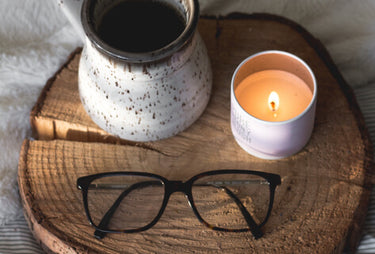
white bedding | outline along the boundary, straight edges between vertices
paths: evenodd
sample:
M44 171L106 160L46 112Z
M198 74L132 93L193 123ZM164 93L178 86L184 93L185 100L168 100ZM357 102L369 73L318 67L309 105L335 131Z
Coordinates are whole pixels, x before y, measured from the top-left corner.
M57 6L57 0L1 0L0 5L0 162L0 253L39 253L40 251L28 232L22 217L22 211L17 188L17 167L20 148L23 139L30 136L29 113L46 81L57 70L67 57L81 42L73 29ZM308 0L304 1L282 0L200 0L202 14L223 15L233 12L264 12L278 14L296 21L323 42L341 72L347 81L354 89L372 138L375 137L375 0ZM371 200L370 209L364 231L364 236L357 252L364 253L375 253L375 195Z

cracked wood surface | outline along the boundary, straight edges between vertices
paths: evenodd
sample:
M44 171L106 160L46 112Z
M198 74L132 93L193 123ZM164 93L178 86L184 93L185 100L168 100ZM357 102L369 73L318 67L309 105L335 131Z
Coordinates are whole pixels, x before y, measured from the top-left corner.
M120 140L99 129L88 117L80 103L77 87L77 73L80 50L75 51L65 65L48 82L30 116L34 133L39 140L25 141L21 153L19 167L19 186L27 220L34 235L47 251L59 253L242 253L262 252L271 253L320 253L341 252L345 246L352 251L356 248L367 209L373 178L372 146L360 111L350 88L345 82L322 45L301 27L292 22L276 16L260 14L248 16L234 15L221 19L202 18L199 23L199 29L208 49L212 64L214 80L212 97L206 110L200 119L188 129L174 137L156 142L137 143ZM119 170L134 170L158 173L172 180L184 180L199 172L221 168L238 168L264 171L281 174L282 184L277 188L274 206L270 219L263 229L265 236L256 241L250 233L222 233L207 229L199 223L188 206L184 196L179 194L173 195L164 214L158 224L148 231L135 234L114 234L99 241L93 237L93 228L89 226L83 210L80 191L75 186L78 177L99 172ZM309 64L316 76L318 85L318 100L315 126L311 140L301 152L289 158L273 161L262 160L249 155L236 144L230 131L230 79L237 65L246 57L257 52L270 49L284 50L297 55Z

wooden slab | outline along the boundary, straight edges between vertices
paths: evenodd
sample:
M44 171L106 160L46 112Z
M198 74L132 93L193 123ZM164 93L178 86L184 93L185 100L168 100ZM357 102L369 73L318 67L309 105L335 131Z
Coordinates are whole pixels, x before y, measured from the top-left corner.
M99 129L91 121L81 106L77 90L77 71L79 51L75 52L58 73L48 82L31 114L31 120L34 131L41 140L33 141L26 140L21 151L19 167L19 186L27 220L33 233L47 251L61 253L285 253L339 253L347 246L349 251L355 250L367 209L371 187L374 182L374 175L372 147L362 116L351 90L345 82L322 45L300 26L283 18L263 14L248 16L237 15L219 19L204 18L200 20L199 29L206 44L212 62L214 77L213 94L207 109L199 120L184 132L172 138L155 142L135 143L118 140ZM272 216L263 228L265 236L256 241L250 233L222 233L211 230L200 224L191 211L183 195L173 195L160 222L150 230L135 234L112 234L102 240L93 238L93 228L88 224L83 210L80 191L76 189L76 179L83 175L116 170L133 170L155 172L171 179L185 180L196 173L221 168L236 168L258 170L280 174L282 178L282 185L277 189ZM315 73L318 84L318 99L315 128L311 139L305 148L295 156L275 161L262 160L249 155L236 144L231 133L229 119L230 102L229 95L230 80L236 66L246 57L256 52L270 49L276 49L288 51L304 59ZM81 141L95 141L121 143L120 145Z

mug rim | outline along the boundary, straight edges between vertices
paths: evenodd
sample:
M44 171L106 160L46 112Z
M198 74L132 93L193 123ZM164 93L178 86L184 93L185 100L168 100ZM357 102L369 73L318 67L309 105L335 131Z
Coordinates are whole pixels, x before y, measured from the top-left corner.
M94 23L90 13L92 13L92 8L98 0L84 0L81 12L81 22L86 36L99 51L110 57L123 61L134 63L144 63L158 61L171 55L184 46L192 37L196 29L199 17L199 4L198 0L187 0L188 4L188 12L190 7L191 8L189 17L188 17L185 28L181 34L174 40L170 43L163 47L152 51L142 52L129 52L117 49L111 46L100 38L94 28Z

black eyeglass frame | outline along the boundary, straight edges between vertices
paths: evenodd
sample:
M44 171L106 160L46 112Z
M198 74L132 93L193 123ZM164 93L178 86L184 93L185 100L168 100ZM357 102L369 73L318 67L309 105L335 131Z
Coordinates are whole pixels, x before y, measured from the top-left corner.
M149 229L157 223L161 217L167 205L170 196L175 192L183 192L187 198L189 204L198 220L210 229L227 232L246 232L251 231L256 239L260 238L263 234L259 229L268 221L273 205L276 187L281 184L281 179L279 175L270 173L249 170L229 169L221 169L219 170L208 171L195 175L185 182L179 181L171 181L162 176L155 174L146 172L126 171L121 171L102 173L85 176L77 179L77 188L81 190L82 192L84 208L89 223L96 229L95 236L100 239L104 237L108 233L134 233L144 231ZM92 221L88 206L88 190L91 183L95 180L106 177L115 176L128 176L139 176L153 178L161 182L164 186L164 195L161 207L155 218L145 226L134 229L120 230L111 230L101 228ZM242 204L228 189L226 189L228 195L235 199L237 205L242 206L241 211L245 217L251 217L249 218L245 218L248 222L250 228L234 229L230 229L213 226L204 220L199 213L195 205L192 191L193 183L199 179L205 177L220 174L244 174L255 175L263 178L268 182L270 193L269 205L266 216L262 223L256 224ZM250 225L248 219L252 220L251 221Z

